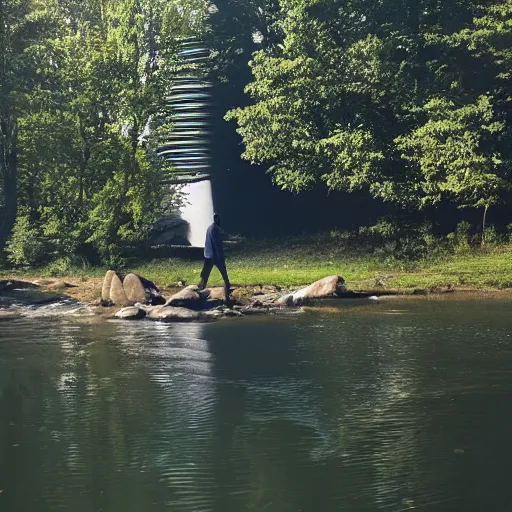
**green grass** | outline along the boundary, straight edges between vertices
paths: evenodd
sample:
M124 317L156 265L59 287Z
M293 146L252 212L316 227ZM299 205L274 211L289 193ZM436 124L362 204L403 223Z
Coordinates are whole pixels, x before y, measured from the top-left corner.
M512 288L512 245L484 250L477 249L418 262L405 262L392 259L384 261L369 254L344 246L342 242L334 242L327 237L319 237L304 239L286 239L251 242L246 242L240 247L227 251L227 265L232 285L253 285L257 284L278 285L284 287L296 287L308 284L328 275L339 274L344 277L349 288L357 290L390 289L407 291L440 287L448 285L477 289L495 288L493 289ZM173 258L148 261L130 261L126 270L136 272L152 280L162 288L180 280L190 283L197 283L203 262ZM101 277L107 268L83 268L62 272L61 276L90 277ZM56 271L49 268L25 273L32 276L36 275L41 277L56 276ZM215 268L209 282L213 285L223 284L220 275ZM12 277L13 273L5 273Z
M364 290L382 288L409 291L416 289L426 289L451 285L456 287L479 288L512 288L512 247L447 256L437 260L413 263L392 261L384 262L363 254L334 255L320 248L314 251L303 247L294 248L284 245L228 256L227 264L231 282L238 285L269 284L291 287L309 284L325 276L336 274L343 276L350 288ZM162 260L139 265L133 270L159 283L166 284L181 279L193 284L197 281L202 266L200 262L189 262L173 260ZM217 269L212 272L211 284L218 284L222 282Z

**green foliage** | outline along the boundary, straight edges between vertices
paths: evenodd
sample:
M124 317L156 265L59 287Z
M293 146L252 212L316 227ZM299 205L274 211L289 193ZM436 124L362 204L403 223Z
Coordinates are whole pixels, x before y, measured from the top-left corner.
M82 257L75 255L60 257L44 267L43 274L54 277L65 276L69 276L78 272L81 273L86 272L90 269L90 265L88 261Z
M47 257L46 246L42 239L40 230L33 224L30 218L30 211L26 208L22 208L19 212L14 226L13 231L6 248L8 260L16 266L32 266L42 262Z
M366 190L374 197L413 210L449 201L459 206L484 210L483 231L487 211L502 200L510 186L512 155L512 132L509 125L511 89L509 77L512 61L512 1L492 2L483 7L476 1L451 0L444 2L407 2L387 0L372 4L359 0L347 3L336 0L281 0L279 16L272 18L273 41L254 54L250 64L255 80L245 88L252 104L230 111L225 118L236 121L245 146L244 159L266 167L281 188L298 192L321 182L330 190Z
M177 39L200 33L204 24L204 5L198 0L180 2L157 0L48 0L16 0L16 2L0 2L0 64L0 153L0 192L4 192L6 212L15 212L18 205L23 213L18 217L17 226L30 221L30 226L36 226L52 250L46 257L73 258L75 254L107 262L118 261L122 250L144 242L151 225L168 205L163 203L161 182L169 171L169 165L154 155L161 129L169 129L166 97L179 64ZM11 261L21 264L33 264L39 259L32 256L20 228L16 227L9 248ZM0 251L2 247L2 225L0 225ZM3 165L15 153L9 166Z
M152 223L156 221L160 212L160 206L162 202L162 191L159 183L161 176L158 165L148 162L143 151L138 151L137 158L140 175L137 181L133 181L125 188L125 177L123 172L116 172L103 188L92 199L93 207L85 224L92 235L85 241L94 245L104 262L112 264L120 262L122 249L128 244L135 244L144 240Z
M364 226L359 229L359 243L368 247L379 260L384 261L390 264L397 261L403 262L408 261L413 262L430 258L435 258L445 250L445 242L439 237L434 234L432 225L427 223L418 226L410 222L389 217L379 219L376 224L369 226Z
M466 221L461 221L463 222L458 223L455 235L455 248L456 252L466 252L470 250L473 244L474 240L474 236L471 235L472 228L470 223Z
M409 133L396 139L397 148L402 152L402 158L411 165L420 197L420 206L438 203L445 197L456 200L460 207L487 208L496 204L502 191L509 187L509 183L503 176L503 159L500 154L492 151L492 144L486 144L488 138L501 136L505 128L504 123L495 121L491 100L488 96L481 96L476 103L457 108L454 103L443 98L431 100L420 110L425 116L426 122Z
M482 243L496 244L500 236L486 227L487 210L509 199L512 164L511 100L512 96L512 0L482 3L475 0L419 1L313 0L227 0L210 16L203 0L11 0L0 2L0 250L13 224L37 231L34 240L45 240L46 258L72 258L76 254L87 259L120 264L125 250L145 243L151 225L161 212L174 210L183 199L179 189L167 195L165 204L160 183L173 169L154 156L156 145L172 131L166 97L180 63L177 40L194 35L205 36L217 53L211 67L213 76L222 78L229 65L240 66L248 54L254 79L245 89L251 103L228 113L226 119L236 121L245 146L244 158L267 168L277 186L297 193L321 184L329 191L364 192L379 200L392 202L410 212L452 203L459 207L482 211ZM365 231L362 237L385 248L386 257L419 259L439 242L429 229L399 226L395 217ZM9 260L24 265L38 261L20 227L15 227L9 246ZM459 231L451 239L452 250L466 250ZM474 244L474 229L467 246Z

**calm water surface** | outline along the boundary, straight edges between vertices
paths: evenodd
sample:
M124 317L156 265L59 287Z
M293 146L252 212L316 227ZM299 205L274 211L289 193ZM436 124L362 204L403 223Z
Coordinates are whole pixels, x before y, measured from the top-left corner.
M0 323L0 511L43 512L56 510L98 512L162 511L269 512L392 511L507 511L512 510L512 300L422 300L384 302L373 307L309 313L285 318L240 320L204 325L172 325L44 319L20 320Z

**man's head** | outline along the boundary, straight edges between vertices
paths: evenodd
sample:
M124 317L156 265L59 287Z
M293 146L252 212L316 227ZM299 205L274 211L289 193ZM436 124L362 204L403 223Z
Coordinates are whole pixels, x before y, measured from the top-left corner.
M220 226L220 215L216 213L213 218L214 222L217 226Z

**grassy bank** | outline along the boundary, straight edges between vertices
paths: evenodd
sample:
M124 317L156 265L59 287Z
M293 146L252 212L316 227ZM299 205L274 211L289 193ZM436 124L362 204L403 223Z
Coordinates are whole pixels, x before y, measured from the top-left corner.
M344 277L349 287L353 289L364 290L381 288L408 291L448 286L483 289L490 288L500 289L512 287L512 247L450 255L434 260L417 262L384 261L365 254L335 254L321 247L314 247L305 248L299 245L285 245L261 247L228 257L228 267L231 281L237 285L270 284L289 287L305 285L328 275L339 274ZM172 260L161 260L136 265L135 271L162 284L178 280L184 280L190 283L196 283L201 269L201 263ZM212 283L221 284L220 276L216 270L212 274Z
M382 289L409 292L416 289L433 289L450 285L457 288L484 289L499 289L512 288L512 244L483 250L472 249L413 262L397 260L393 258L378 258L364 251L359 251L321 237L296 239L247 242L238 247L227 249L227 259L228 269L232 283L239 286L262 284L296 287L308 284L327 275L342 274L351 290L375 290ZM149 261L128 261L126 271L134 271L152 280L163 289L174 282L197 283L203 262L177 258L168 258ZM0 278L13 277L62 277L84 282L90 278L100 279L107 268L75 268L63 269L53 266L37 270L17 271L8 270L0 271ZM216 269L212 272L211 285L221 284L220 275Z

